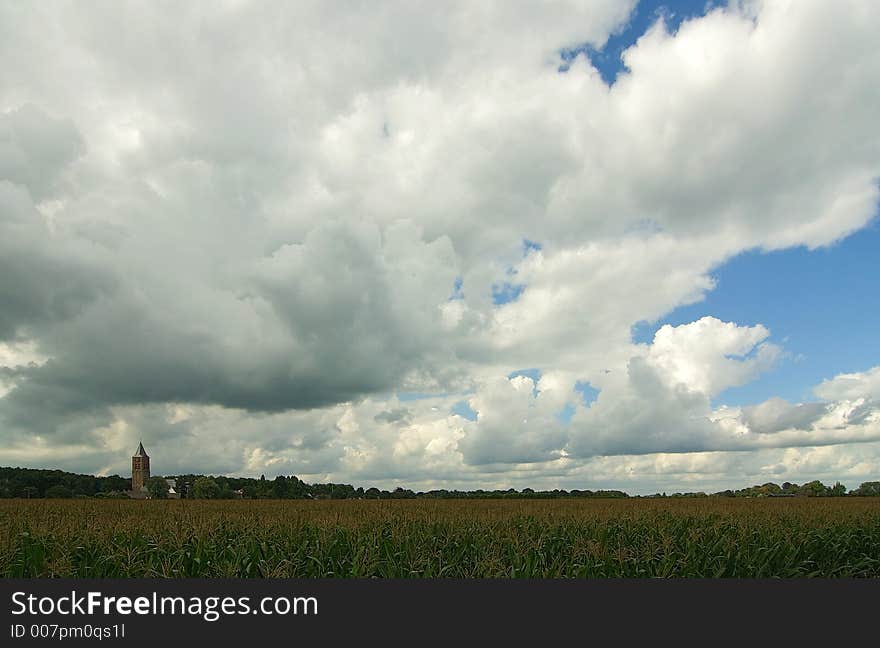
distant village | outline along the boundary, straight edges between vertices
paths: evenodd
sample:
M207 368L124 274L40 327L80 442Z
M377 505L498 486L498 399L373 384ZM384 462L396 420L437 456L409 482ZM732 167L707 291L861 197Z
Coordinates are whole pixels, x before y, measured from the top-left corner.
M657 493L645 496L631 495L619 490L588 490L572 489L534 490L530 488L467 491L439 489L424 492L398 487L391 491L332 483L309 484L293 476L278 476L273 479L198 475L194 474L159 477L151 476L150 458L141 441L131 459L131 479L115 475L103 477L42 469L0 467L0 498L57 498L88 497L114 499L411 499L423 498L444 499L548 499L571 498L622 498L777 497L880 497L880 481L863 482L859 487L850 491L840 482L828 486L817 480L801 484L786 482L780 485L772 482L736 490L726 490L712 493L694 492Z
M181 495L175 478L152 478L150 472L150 458L140 441L137 450L132 457L132 466L131 489L124 492L132 499L147 499L153 497L175 499L179 499Z

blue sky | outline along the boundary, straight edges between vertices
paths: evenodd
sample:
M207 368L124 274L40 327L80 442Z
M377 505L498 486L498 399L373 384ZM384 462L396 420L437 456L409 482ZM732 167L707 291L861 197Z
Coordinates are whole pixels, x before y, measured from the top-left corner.
M811 251L803 247L771 252L752 251L739 255L715 271L716 287L703 301L678 308L655 324L643 323L633 328L633 339L638 342L649 342L658 328L664 324L679 325L710 315L722 320L751 325L762 324L771 330L771 341L782 346L787 353L775 369L745 385L727 390L716 399L718 403L733 405L753 403L775 396L795 401L816 400L810 390L818 383L837 374L866 370L880 362L880 337L877 330L880 317L880 272L877 265L880 248L880 224L876 218L869 226L833 245Z
M767 253L757 250L741 254L714 271L716 287L704 301L679 308L656 323L643 322L633 328L633 340L649 343L658 328L664 324L681 325L708 315L742 324L763 324L771 330L771 341L783 346L786 354L775 369L745 385L727 390L715 399L715 404L744 405L777 396L797 402L815 400L811 387L839 373L865 370L880 362L880 338L876 324L880 318L880 271L876 260L880 249L880 227L876 218L869 226L833 245L812 251L803 247ZM563 71L580 52L586 54L607 84L612 85L619 74L626 72L621 56L661 15L672 33L684 22L728 3L717 0L677 0L673 2L643 0L636 5L624 29L610 37L604 47L598 51L588 46L563 50Z
M625 70L621 57L622 52L634 44L659 17L663 17L669 30L675 32L683 21L704 15L713 8L727 4L716 0L677 0L673 2L659 2L655 0L643 0L637 4L624 28L617 33L612 34L604 46L598 50L588 45L563 49L561 53L563 61L559 69L564 72L578 54L583 53L587 55L594 66L608 85L613 85L618 75Z
M880 253L880 219L875 218L868 226L832 245L812 250L802 247L770 252L755 250L738 255L711 273L717 285L702 301L678 308L657 322L641 322L632 328L633 341L650 344L656 331L665 324L677 326L708 316L745 325L763 324L771 331L770 341L783 347L785 354L774 369L743 386L728 389L715 399L716 404L746 405L777 396L796 402L815 400L811 389L820 382L837 374L866 370L880 362L880 336L877 331L880 318L880 272L877 258ZM524 288L518 285L515 291L493 292L498 305L517 299ZM524 369L510 374L541 378L539 369ZM593 401L593 397L584 397L587 403Z

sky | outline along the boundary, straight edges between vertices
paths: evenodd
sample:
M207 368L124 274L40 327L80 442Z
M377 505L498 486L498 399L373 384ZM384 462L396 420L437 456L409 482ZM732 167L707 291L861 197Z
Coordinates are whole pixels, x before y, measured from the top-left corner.
M632 493L713 491L773 481L840 481L851 488L880 477L880 349L875 324L880 313L880 87L880 6L869 0L750 0L708 3L604 0L515 3L342 2L76 3L0 3L0 464L128 475L131 455L142 439L157 474L284 475L386 488L619 488Z

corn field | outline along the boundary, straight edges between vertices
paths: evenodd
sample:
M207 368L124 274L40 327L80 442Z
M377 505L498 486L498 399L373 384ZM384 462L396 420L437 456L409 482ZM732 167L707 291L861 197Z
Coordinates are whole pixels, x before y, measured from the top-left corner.
M326 501L190 501L0 500L0 577L238 577L451 578L762 577L880 577L880 498L708 499L557 500L465 501L458 500Z

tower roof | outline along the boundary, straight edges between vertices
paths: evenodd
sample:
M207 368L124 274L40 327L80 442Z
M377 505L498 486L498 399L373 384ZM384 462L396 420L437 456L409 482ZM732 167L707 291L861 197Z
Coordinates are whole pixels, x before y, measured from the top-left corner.
M139 442L139 444L138 448L136 452L133 456L136 457L144 457L149 458L149 456L146 452L143 447L142 442Z

